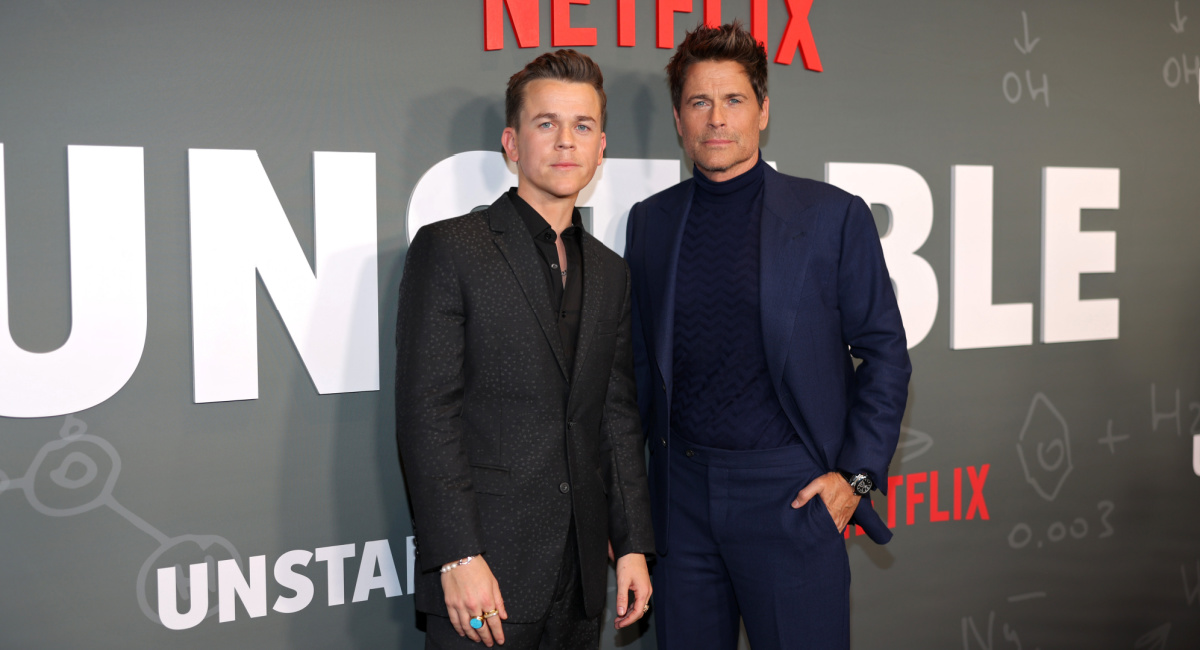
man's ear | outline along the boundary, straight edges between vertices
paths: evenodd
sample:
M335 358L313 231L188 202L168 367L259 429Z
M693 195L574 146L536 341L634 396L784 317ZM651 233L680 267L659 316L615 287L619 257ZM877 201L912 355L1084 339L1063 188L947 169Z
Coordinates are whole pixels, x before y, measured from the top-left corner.
M598 165L603 162L604 158L604 154L606 147L606 134L602 131L600 138L600 143L598 155Z
M678 136L683 137L679 112L678 108L673 108L673 113L676 128Z
M517 136L515 128L511 127L506 127L502 133L501 143L507 158L512 162L518 162L519 154L517 143Z
M759 128L760 132L766 128L769 121L769 96L765 96L763 100L762 106L760 110Z

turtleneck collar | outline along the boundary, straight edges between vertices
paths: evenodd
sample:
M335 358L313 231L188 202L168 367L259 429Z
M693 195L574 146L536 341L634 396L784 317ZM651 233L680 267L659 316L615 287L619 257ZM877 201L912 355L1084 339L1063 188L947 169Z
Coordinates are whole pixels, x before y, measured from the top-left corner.
M709 179L697 168L693 167L693 176L697 193L702 199L716 203L728 203L752 199L762 186L765 176L766 165L759 150L756 164L745 172L733 178L724 181L716 182Z

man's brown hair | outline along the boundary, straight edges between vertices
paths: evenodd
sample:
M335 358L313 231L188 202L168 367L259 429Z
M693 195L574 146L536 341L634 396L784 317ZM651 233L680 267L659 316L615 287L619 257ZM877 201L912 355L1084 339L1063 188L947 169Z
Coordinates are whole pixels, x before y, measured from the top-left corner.
M603 86L603 76L599 66L589 57L572 49L561 49L540 55L509 79L505 99L506 126L514 129L518 128L519 115L523 104L526 87L530 82L541 79L548 79L589 84L595 89L599 97L601 110L600 123L603 132L606 122L606 96Z
M767 94L767 55L763 46L736 21L717 27L711 27L701 24L687 34L666 67L673 106L677 111L681 106L683 88L688 71L692 64L703 61L733 61L741 64L751 84L760 108Z

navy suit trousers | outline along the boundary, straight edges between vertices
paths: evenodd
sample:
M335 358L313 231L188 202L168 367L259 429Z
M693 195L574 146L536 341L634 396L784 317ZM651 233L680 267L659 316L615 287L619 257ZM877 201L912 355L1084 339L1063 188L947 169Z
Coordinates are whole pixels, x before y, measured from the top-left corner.
M849 648L849 596L850 574L844 539L819 496L798 510L790 506L799 491L822 472L802 445L765 450L735 451L705 448L675 437L671 440L670 545L667 554L659 556L654 572L655 618L659 650L735 650L742 617L752 650L791 649L821 650Z

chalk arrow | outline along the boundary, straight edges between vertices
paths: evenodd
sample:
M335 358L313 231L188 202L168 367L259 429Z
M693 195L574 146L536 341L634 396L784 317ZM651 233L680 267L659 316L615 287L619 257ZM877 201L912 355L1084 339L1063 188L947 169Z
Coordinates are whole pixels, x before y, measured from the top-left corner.
M1041 37L1030 40L1028 21L1026 11L1021 12L1024 28L1024 47L1019 40L1014 38L1014 43L1019 51L1025 54L1030 54L1040 40Z
M1161 650L1165 649L1167 640L1171 627L1170 622L1159 627L1144 635L1137 640L1134 647L1139 650L1143 649L1148 650Z
M934 442L933 438L929 434L907 427L901 427L901 434L902 438L897 446L897 450L902 452L901 462L906 462L924 454L933 446Z
M1179 1L1175 0L1175 9L1176 17L1175 22L1170 24L1176 34L1184 32L1184 25L1189 17L1180 15L1179 5Z

